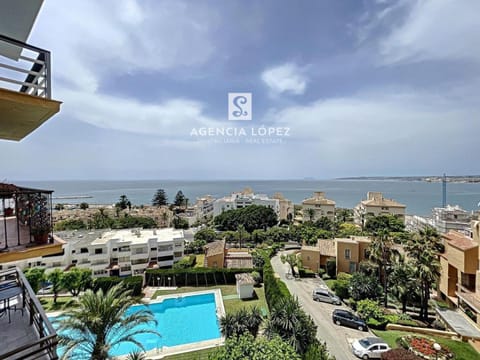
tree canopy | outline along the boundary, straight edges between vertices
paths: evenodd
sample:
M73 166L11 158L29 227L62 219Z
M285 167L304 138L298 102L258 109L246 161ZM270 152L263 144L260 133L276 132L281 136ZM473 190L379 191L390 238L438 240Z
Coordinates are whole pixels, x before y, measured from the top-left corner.
M236 231L240 224L244 226L246 231L251 232L256 229L266 229L277 224L277 215L273 209L265 206L257 205L251 205L247 207L226 211L215 217L214 222L217 227L221 230L229 230Z
M401 232L405 230L405 226L403 220L392 215L381 215L377 216L368 218L365 225L365 230L372 233L377 233L380 231L385 230L389 232Z
M152 205L158 207L167 205L168 198L164 190L164 189L158 189L154 196L152 200Z
M177 206L183 206L185 205L185 201L186 199L182 191L180 189L175 196L174 205Z

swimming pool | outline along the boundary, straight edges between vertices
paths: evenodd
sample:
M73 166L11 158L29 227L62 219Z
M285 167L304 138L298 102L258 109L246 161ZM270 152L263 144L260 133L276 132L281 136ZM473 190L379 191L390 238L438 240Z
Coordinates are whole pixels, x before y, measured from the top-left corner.
M161 334L161 338L151 334L141 334L134 337L143 345L146 351L165 346L169 347L216 339L220 338L221 336L217 315L217 309L214 292L199 294L182 294L171 296L157 302L151 303L148 307L152 312L158 323L156 327L152 323L148 326L153 327ZM112 349L111 355L116 356L128 354L130 352L137 350L136 346L130 343L123 343ZM144 305L133 305L127 311L127 313L135 312L146 306ZM147 328L147 325L135 327L134 329Z

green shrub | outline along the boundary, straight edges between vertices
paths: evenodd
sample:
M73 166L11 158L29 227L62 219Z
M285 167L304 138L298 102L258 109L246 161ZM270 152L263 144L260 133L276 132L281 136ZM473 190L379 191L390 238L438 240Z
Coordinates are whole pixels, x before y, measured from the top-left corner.
M328 275L331 278L335 278L336 274L336 259L334 258L328 258L326 264L326 271Z
M194 255L191 255L183 257L180 261L179 261L173 265L173 269L181 269L192 268L195 266L196 262L196 256Z
M342 299L346 299L350 297L350 281L351 275L349 274L343 273L339 273L337 276L337 280L335 281L333 287L331 288L335 291L336 295Z
M95 278L94 285L93 289L96 293L100 288L105 294L110 288L119 283L123 283L123 286L127 289L131 291L133 296L139 296L142 294L142 290L143 280L142 276L132 276L124 278L119 277L116 276L106 277Z
M315 273L314 271L307 269L302 268L300 269L299 270L299 274L301 278L314 278L316 274Z
M275 274L271 265L269 258L265 257L265 264L263 268L263 279L265 290L265 296L269 309L271 310L275 304L279 302L281 298L287 298L291 296L288 289L284 283L275 277Z
M369 299L365 299L357 302L357 311L362 318L367 319L373 318L374 319L378 320L382 320L386 317L385 316L377 301L374 301Z
M369 328L380 330L385 330L387 323L388 325L388 321L387 319L377 320L373 318L369 318L366 322Z

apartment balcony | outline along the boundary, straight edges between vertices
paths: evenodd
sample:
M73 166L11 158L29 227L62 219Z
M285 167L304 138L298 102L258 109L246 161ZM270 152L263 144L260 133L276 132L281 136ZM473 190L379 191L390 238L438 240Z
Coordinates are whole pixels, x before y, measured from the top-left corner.
M139 253L133 254L133 252L130 256L130 260L132 261L135 260L144 259L149 256L148 252L143 252L145 253Z
M56 254L61 254L64 241L53 234L52 229L52 219L51 215L52 201L51 196L53 192L49 190L44 190L21 187L11 184L0 183L0 263L5 263Z
M20 141L54 115L59 112L61 102L51 99L51 73L50 52L45 50L5 36L0 35L0 139Z
M56 349L58 341L56 333L23 273L17 268L6 271L0 272L0 295L10 296L6 294L18 294L9 298L7 304L9 304L9 308L3 308L6 300L1 302L3 314L0 318L0 339L2 339L2 346L0 350L0 359L58 359Z

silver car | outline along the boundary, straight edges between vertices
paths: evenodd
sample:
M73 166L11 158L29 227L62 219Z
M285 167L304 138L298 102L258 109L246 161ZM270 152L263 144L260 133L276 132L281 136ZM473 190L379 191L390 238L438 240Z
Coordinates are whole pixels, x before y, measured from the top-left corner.
M354 355L365 360L372 359L381 359L381 355L385 352L390 350L390 348L383 339L374 337L368 337L363 339L355 340L352 344L352 350Z
M341 305L341 299L326 288L318 288L314 290L313 289L312 297L314 301L320 301L329 303L337 305Z

